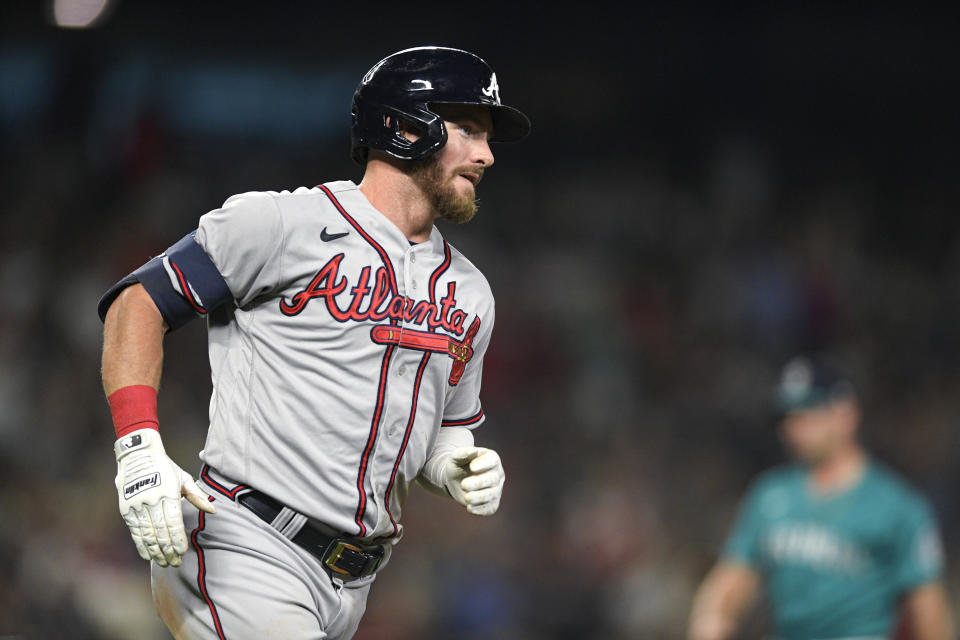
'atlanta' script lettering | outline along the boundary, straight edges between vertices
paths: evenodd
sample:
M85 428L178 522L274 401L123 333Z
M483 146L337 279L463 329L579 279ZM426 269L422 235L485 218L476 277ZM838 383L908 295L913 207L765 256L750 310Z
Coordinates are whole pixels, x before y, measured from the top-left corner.
M330 314L339 322L356 321L380 321L386 319L418 324L426 323L430 329L440 328L456 335L463 334L467 313L457 308L455 298L456 282L449 282L446 295L437 303L425 300L416 301L408 297L396 295L391 289L386 269L379 266L374 277L375 281L371 287L371 266L365 266L361 271L356 285L348 291L351 297L345 308L337 303L337 296L347 290L349 283L346 277L341 277L338 270L345 254L338 254L322 267L305 289L293 295L288 303L284 298L280 300L280 310L289 316L298 315L313 298L322 298Z

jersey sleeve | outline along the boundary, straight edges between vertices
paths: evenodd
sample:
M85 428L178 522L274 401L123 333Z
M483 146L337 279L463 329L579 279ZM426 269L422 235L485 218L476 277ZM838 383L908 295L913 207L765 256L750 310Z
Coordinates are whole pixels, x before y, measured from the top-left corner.
M279 277L283 233L280 213L272 195L261 192L251 192L230 197L222 207L202 216L197 229L117 283L107 291L98 303L99 315L103 321L110 306L124 288L138 282L142 284L153 300L171 331L233 299L240 307L275 286Z
M723 560L746 565L758 570L761 564L760 537L762 522L759 505L763 491L762 485L754 485L740 504L734 525L724 545L722 556Z
M214 264L196 241L194 231L118 282L102 296L98 304L98 310L101 320L105 319L107 312L115 299L125 288L138 282L142 284L158 308L169 330L174 330L196 317L201 317L231 299L230 291Z
M221 208L212 211L201 217L196 236L197 243L203 248L222 277L238 306L243 307L256 298L274 289L279 282L283 249L283 224L279 208L273 196L265 192L251 192L230 197Z
M926 500L916 496L905 506L902 521L896 532L894 563L894 573L897 584L901 593L909 591L923 584L937 579L942 575L944 562L942 544L932 509Z
M494 322L494 313L492 305L487 318L476 319L480 324L477 331L477 337L473 344L473 355L466 364L461 378L446 397L441 427L465 427L471 429L478 427L485 419L479 395L481 386L483 361L489 344Z

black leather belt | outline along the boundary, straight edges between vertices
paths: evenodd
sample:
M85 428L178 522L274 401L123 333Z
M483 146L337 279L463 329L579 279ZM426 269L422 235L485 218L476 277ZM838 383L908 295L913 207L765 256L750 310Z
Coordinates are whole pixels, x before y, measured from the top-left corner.
M319 559L327 569L341 577L359 578L370 575L376 571L384 556L384 547L364 545L355 539L327 536L307 522L291 540ZM237 501L267 523L271 525L285 505L255 489L237 496Z

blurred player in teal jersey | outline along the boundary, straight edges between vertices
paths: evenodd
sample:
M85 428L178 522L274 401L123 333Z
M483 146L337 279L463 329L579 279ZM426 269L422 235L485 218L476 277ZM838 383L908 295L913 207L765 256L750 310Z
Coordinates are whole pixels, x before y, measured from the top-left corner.
M824 361L799 357L786 364L775 396L782 415L781 436L797 463L767 471L755 481L741 505L739 515L719 561L704 580L695 597L689 625L689 640L725 640L735 637L738 623L763 586L770 599L776 640L885 640L893 637L899 620L904 619L910 640L947 640L953 637L953 625L942 580L943 557L934 515L927 501L899 477L865 452L856 436L861 417L859 402L851 382L841 371Z

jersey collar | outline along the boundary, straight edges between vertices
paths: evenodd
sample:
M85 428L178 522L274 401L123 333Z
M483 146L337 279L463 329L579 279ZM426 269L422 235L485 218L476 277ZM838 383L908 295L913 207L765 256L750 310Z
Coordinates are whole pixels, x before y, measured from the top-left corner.
M414 250L418 252L425 250L421 247L429 247L429 252L440 255L444 253L444 237L434 224L427 242L410 245L409 241L396 225L391 222L386 216L372 205L363 193L353 181L348 180L327 183L324 185L332 191L352 215L356 216L362 224L373 227L379 235L385 235L391 238L393 244L402 251Z

